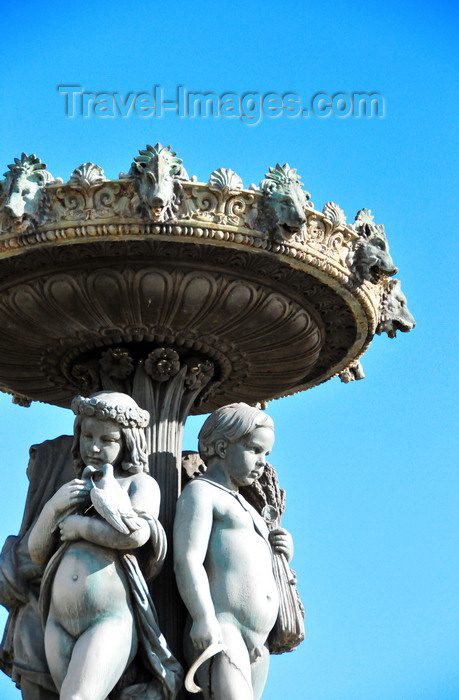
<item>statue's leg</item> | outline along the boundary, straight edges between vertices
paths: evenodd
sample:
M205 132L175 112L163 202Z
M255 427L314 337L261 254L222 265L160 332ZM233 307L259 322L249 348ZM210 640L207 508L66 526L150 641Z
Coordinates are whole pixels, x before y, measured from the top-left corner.
M251 665L252 678L253 696L254 700L258 700L261 698L266 682L269 669L270 659L268 648L265 646L259 648L260 655Z
M197 678L202 690L205 700L245 700L253 700L253 694L251 684L251 675L249 655L246 645L238 629L232 625L222 625L223 640L227 647L227 652L221 652L207 661L197 673Z
M60 693L60 700L104 700L115 685L128 665L135 655L137 647L137 640L132 615L130 614L104 619L95 623L82 634L76 641L64 681Z
M46 656L50 672L56 687L60 690L67 672L75 642L75 638L70 635L51 615L46 622L44 638Z

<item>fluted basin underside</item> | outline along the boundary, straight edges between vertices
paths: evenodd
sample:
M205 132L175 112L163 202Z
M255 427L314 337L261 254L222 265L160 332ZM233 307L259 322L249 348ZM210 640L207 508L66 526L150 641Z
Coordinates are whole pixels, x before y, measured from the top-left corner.
M238 250L233 246L150 240L89 241L40 250L0 261L1 389L29 398L67 407L75 393L98 390L98 371L108 349L142 362L157 348L172 349L189 365L210 361L213 366L213 377L196 401L192 412L206 412L231 401L264 401L299 391L331 377L364 350L373 335L368 323L369 309L346 289L305 263L293 265L265 251ZM109 369L118 380L126 369L120 365Z

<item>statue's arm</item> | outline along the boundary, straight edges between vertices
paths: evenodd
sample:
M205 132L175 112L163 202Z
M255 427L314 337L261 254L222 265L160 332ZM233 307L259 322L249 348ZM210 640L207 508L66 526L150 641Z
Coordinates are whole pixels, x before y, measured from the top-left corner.
M155 479L145 473L140 473L135 476L131 483L129 492L132 508L138 512L147 512L155 518L158 518L160 506L160 491L159 486Z
M80 515L69 515L59 526L62 542L68 542L82 539L97 545L111 549L126 550L133 550L145 544L149 538L150 534L150 530L147 521L142 521L140 528L131 533L126 535L117 531L107 521Z
M73 541L79 539L83 539L94 544L113 549L126 550L133 550L148 542L151 532L147 519L140 518L140 527L127 535L115 530L109 523L102 519L92 518L79 515L70 515L59 525L62 541ZM160 494L157 482L146 474L141 473L134 477L129 488L129 495L133 509L139 513L146 512L156 518L159 512Z
M30 533L28 543L29 553L31 558L34 563L40 565L46 563L50 557L55 547L56 542L56 538L55 534L60 522L67 512L77 509L80 504L84 501L88 492L88 486L85 481L78 479L74 479L61 487L45 505Z
M204 563L208 550L214 515L214 507L209 490L198 483L191 483L184 490L178 502L174 526L174 568L179 592L193 621L190 636L195 647L199 650L203 650L213 643L221 642L221 629L216 616Z

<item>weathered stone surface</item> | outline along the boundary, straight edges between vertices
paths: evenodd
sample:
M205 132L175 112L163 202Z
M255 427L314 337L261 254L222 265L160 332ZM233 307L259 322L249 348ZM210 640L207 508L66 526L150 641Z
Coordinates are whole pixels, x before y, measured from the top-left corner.
M343 372L339 374L340 380L344 383L348 383L352 381L360 380L365 378L363 368L359 360L357 360L347 368Z
M164 221L173 217L178 212L184 196L181 182L189 179L180 159L171 150L169 146L165 147L158 143L155 147L149 146L144 150L140 150L140 155L135 157L128 175L134 181L139 200L137 207L139 213L155 221Z

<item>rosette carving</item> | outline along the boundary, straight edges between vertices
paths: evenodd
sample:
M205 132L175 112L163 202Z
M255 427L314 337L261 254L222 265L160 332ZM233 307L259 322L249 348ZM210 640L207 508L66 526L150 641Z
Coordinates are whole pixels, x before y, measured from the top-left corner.
M180 370L180 358L177 352L170 348L158 348L149 354L145 361L145 371L154 381L163 382L175 376Z
M99 366L101 371L113 379L125 379L131 375L134 370L134 361L130 353L125 348L109 348L100 355Z
M137 265L127 266L122 255L107 268L94 268L86 259L79 268L75 254L69 258L72 273L57 272L12 288L0 297L0 325L5 330L0 338L0 352L9 371L0 375L0 384L20 393L38 398L63 405L76 393L87 393L102 388L126 387L141 359L145 374L152 379L155 359L156 382L165 375L174 381L183 370L187 389L198 388L213 371L204 391L214 391L204 406L210 410L217 404L237 400L245 401L264 400L302 384L316 367L325 337L321 319L330 303L325 285L318 285L318 297L310 302L295 291L295 276L286 268L289 276L276 279L276 266L258 256L251 265L251 258L242 259L233 251L208 250L193 246L198 267L216 265L216 272L190 268L190 259L161 259L158 244L155 251L139 246ZM157 261L158 267L145 264L146 257ZM99 252L108 255L109 248L106 242ZM324 310L315 310L316 304L324 304Z
M164 385L171 381L196 387L207 378L207 360L214 364L213 376L196 401L212 389L214 393L204 407L209 410L221 401L264 399L296 391L335 375L361 355L373 335L379 314L379 331L393 333L412 322L386 319L390 306L387 282L394 269L383 227L375 225L370 210L360 210L353 226L347 224L342 209L331 201L316 212L295 170L287 164L270 169L259 188L244 189L241 178L227 167L214 170L206 184L189 179L176 153L158 143L139 152L127 176L120 174L120 180L107 180L100 166L86 162L74 170L68 183L52 179L39 159L24 155L14 162L1 185L0 283L0 326L3 330L0 351L10 369L0 380L0 386L25 396L33 386L33 397L65 405L77 386L95 389L106 382L128 384L143 361L158 348L169 348L179 354L180 370L166 381L153 380L142 363L142 370L149 381ZM19 186L22 177L34 187L30 202L22 188L23 217L7 215L11 185ZM132 356L132 367L122 353L122 349ZM400 312L391 311L393 317L400 320ZM281 348L289 349L287 360ZM381 289L384 299L379 309Z

